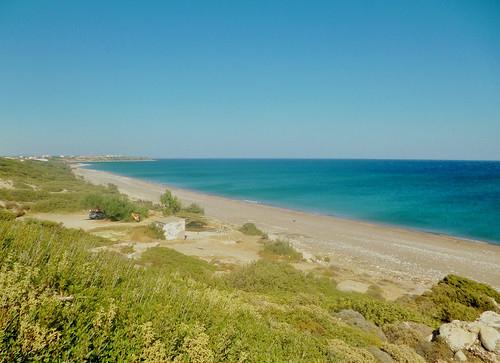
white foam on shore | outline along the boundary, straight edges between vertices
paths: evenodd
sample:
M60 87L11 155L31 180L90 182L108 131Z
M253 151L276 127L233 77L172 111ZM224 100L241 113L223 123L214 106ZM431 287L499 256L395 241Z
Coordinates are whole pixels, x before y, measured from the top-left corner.
M248 203L255 204L262 204L258 201L245 199L243 201Z

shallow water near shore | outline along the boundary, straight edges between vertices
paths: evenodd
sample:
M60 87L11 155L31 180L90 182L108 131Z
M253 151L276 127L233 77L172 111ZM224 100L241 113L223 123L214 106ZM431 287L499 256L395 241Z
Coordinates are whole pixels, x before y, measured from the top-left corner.
M126 176L227 197L258 202L295 209L356 219L390 224L461 237L482 240L500 245L500 161L430 161L408 160L341 160L281 159L162 159L157 161L89 163L88 168L107 171Z

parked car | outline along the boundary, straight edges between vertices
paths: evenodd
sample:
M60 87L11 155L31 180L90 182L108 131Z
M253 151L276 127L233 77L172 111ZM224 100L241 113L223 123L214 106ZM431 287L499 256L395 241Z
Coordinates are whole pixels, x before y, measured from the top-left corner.
M97 208L89 210L89 219L94 220L101 220L106 218L105 212L101 209L100 208Z

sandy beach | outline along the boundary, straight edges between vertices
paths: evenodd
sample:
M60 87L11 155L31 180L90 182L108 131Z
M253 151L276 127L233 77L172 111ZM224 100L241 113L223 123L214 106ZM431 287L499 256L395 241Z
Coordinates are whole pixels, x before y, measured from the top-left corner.
M185 203L197 203L204 207L208 217L226 223L238 225L248 222L252 222L269 234L271 238L282 238L290 241L307 256L328 257L333 268L346 276L351 274L355 277L379 281L400 282L408 293L420 293L445 275L452 273L464 276L490 284L500 290L500 246L477 241L464 240L450 236L434 234L395 227L302 212L210 195L139 180L101 171L85 169L78 165L73 165L75 173L96 184L114 183L120 190L133 198L158 202L161 194L167 187Z

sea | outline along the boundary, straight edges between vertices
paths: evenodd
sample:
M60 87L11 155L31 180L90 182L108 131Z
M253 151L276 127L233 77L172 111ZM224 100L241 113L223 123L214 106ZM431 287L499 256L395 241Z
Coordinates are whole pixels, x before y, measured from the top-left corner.
M298 210L352 219L406 227L419 230L500 244L500 161L365 160L321 159L159 159L152 161L130 162L112 162L90 163L88 167L144 180L226 197Z

